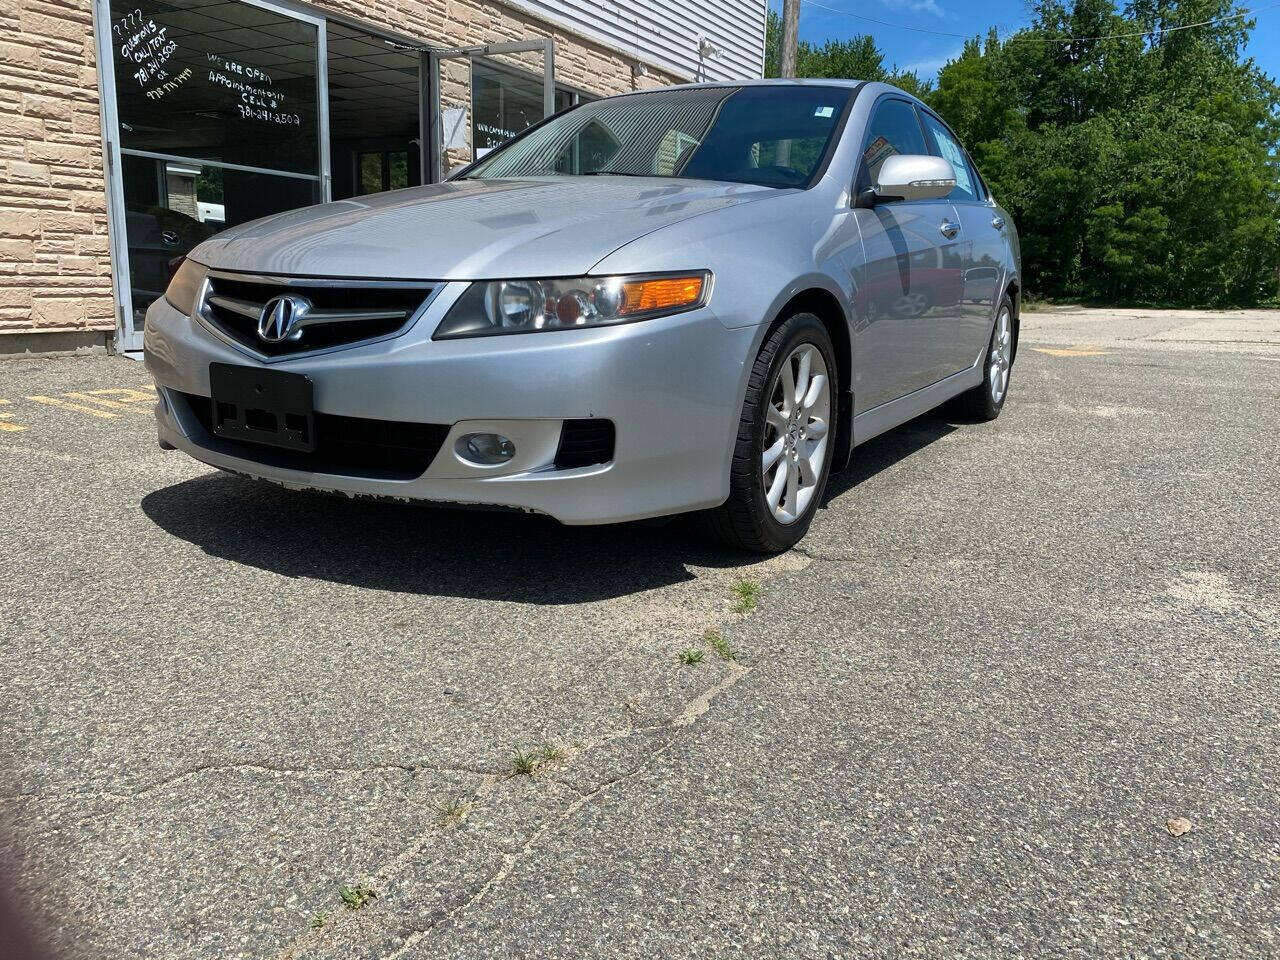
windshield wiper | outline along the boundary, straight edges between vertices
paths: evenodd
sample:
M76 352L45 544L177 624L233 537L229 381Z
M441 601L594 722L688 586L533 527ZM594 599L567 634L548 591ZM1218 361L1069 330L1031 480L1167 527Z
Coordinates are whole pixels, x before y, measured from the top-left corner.
M578 174L578 176L611 176L634 177L647 177L653 175L623 171L611 170L598 170L596 171L589 171Z

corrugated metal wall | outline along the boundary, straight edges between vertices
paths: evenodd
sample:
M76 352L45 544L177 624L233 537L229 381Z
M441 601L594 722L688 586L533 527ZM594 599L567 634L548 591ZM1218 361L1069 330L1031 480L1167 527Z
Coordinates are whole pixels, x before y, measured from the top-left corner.
M732 80L758 78L762 75L766 0L505 0L509 5L563 25L580 34L616 47L644 62L661 65L693 79ZM699 38L704 38L718 51L718 55L699 60Z

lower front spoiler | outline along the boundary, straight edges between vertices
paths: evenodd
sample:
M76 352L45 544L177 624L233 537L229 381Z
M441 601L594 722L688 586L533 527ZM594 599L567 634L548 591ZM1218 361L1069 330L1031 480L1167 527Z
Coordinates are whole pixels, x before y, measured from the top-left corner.
M682 465L665 456L567 469L539 468L500 476L440 477L435 462L424 475L413 479L374 478L287 469L229 454L217 448L219 441L205 433L179 398L161 386L156 411L160 447L175 448L201 462L236 475L265 480L288 489L321 491L359 498L435 503L448 506L491 507L546 514L565 524L575 525L623 522L710 508L723 503L723 492L702 500L672 495L672 486L661 481ZM537 434L536 421L509 421L514 425ZM448 456L449 440L436 456L437 463Z

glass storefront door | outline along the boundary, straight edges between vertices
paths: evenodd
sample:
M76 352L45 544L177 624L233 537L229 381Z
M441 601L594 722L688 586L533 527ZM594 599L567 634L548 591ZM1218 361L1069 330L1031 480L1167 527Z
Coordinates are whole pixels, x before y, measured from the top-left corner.
M105 62L109 51L111 95L106 105L109 157L116 174L112 181L117 287L123 310L123 348L138 349L146 310L161 294L185 253L218 230L266 215L327 199L323 67L325 21L242 0L100 0L99 25L110 25L99 45Z

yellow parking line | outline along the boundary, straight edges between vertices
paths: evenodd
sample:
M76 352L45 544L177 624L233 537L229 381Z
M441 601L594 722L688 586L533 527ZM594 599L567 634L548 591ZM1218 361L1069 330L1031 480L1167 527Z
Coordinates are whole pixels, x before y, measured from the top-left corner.
M1110 355L1110 351L1105 351L1088 348L1050 348L1030 347L1034 351L1053 356L1065 357L1103 356Z
M65 400L53 397L34 395L25 398L29 400L52 406L88 414L99 418L110 419L118 418L119 414L78 404Z
M12 421L13 414L6 412L0 412L0 432L19 432L27 429L26 427ZM11 401L4 399L0 399L0 404L8 405Z
M128 403L155 403L158 395L153 391L147 391L128 388L107 388L87 391L88 396L114 396L116 400Z
M136 403L130 404L97 396L93 396L87 393L68 392L60 396L88 402L88 403L113 409L117 409L144 416L151 416L151 410L140 408Z

